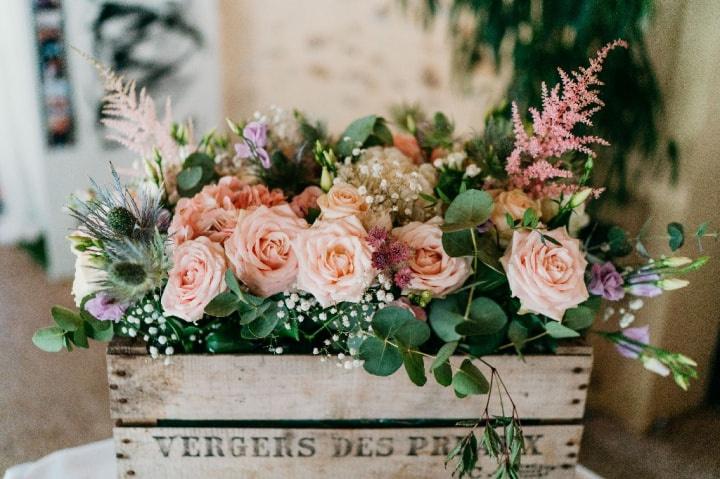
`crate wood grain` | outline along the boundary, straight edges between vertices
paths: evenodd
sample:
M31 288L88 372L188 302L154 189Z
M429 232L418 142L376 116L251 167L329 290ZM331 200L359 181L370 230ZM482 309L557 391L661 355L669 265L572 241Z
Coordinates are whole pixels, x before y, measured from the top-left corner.
M428 384L420 388L411 383L402 370L390 377L371 376L361 369L348 370L338 367L331 361L321 362L317 357L284 355L180 355L172 357L167 365L163 359L152 360L145 352L125 345L109 347L108 368L112 417L119 425L153 425L158 420L326 420L366 419L447 419L476 418L481 413L485 397L473 397L458 401L450 388L443 388L429 378ZM567 354L518 357L513 355L489 356L484 359L498 369L524 419L567 420L582 418L592 361L591 349L572 347ZM496 400L491 405L491 412L500 414L500 403ZM462 357L452 358L458 365ZM490 373L486 367L484 371L489 379Z
M142 345L114 340L108 348L108 370L119 479L272 478L447 478L443 457L468 430L456 426L457 420L478 418L484 406L485 397L457 399L450 388L442 388L430 380L424 388L415 387L402 372L386 378L371 376L360 369L346 370L312 356L230 355L178 355L167 361L148 357ZM485 358L499 370L525 422L526 449L521 478L573 478L583 429L581 424L592 363L591 348L578 345L560 348L557 355L528 356L523 359L510 355ZM471 478L491 478L496 464L483 455ZM491 413L501 413L500 403L491 403Z
M150 478L154 479L211 478L215 479L318 478L404 478L423 479L450 478L450 470L445 470L444 459L448 452L467 431L461 428L344 429L206 428L160 427L154 428L124 427L115 429L118 475L122 479ZM523 428L527 449L522 461L521 477L558 479L574 477L574 471L582 430L580 425L558 425L554 426L527 426ZM491 478L496 465L493 459L483 455L470 478Z

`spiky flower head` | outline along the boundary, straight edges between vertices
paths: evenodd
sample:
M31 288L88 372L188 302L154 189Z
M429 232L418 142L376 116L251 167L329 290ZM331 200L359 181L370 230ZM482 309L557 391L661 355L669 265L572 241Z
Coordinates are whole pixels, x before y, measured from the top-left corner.
M134 195L122 185L118 173L111 165L113 184L109 187L103 187L92 181L94 192L89 198L84 199L74 196L69 207L72 216L80 223L80 231L88 236L101 242L121 242L125 240L137 240L145 242L151 241L156 229L162 229L167 222L165 221L166 211L160 206L161 194L159 190L154 190L148 185L141 185Z
M107 272L107 277L101 285L101 289L114 299L122 302L133 303L144 297L148 293L161 287L167 276L167 272L170 268L170 262L165 250L165 238L156 230L150 241L144 241L128 239L105 242L103 248L108 260L102 268Z

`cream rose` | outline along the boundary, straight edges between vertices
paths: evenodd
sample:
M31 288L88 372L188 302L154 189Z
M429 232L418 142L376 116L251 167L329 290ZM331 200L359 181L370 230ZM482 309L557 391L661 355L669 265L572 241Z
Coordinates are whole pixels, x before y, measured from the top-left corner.
M343 301L359 302L363 295L374 279L376 272L372 266L371 257L372 253L366 241L367 233L359 219L353 215L342 218L318 220L312 227L299 233L293 242L299 265L297 280L297 288L312 294L317 299L321 306L326 307Z
M393 236L414 250L407 264L413 274L409 284L406 290L429 291L436 297L443 297L460 287L471 274L471 259L467 257L453 258L446 254L442 246L442 232L439 225L443 222L438 216L426 222L412 222L402 227L393 229Z
M493 209L490 217L504 244L511 238L513 231L507 223L506 215L509 214L513 220L518 220L522 219L524 214L527 209L532 208L539 217L541 214L541 207L539 202L531 198L521 190L517 189L509 191L503 191L495 190L490 192L493 197L494 201Z
M586 300L589 296L584 279L587 262L580 248L579 240L571 238L564 227L542 233L557 241L559 245L543 239L540 231L517 230L513 233L512 242L500 260L506 272L512 295L520 299L521 305L521 314L530 312L544 315L554 320L561 321L566 310L574 307Z
M226 255L235 274L253 293L263 297L267 297L277 293L289 290L295 282L297 276L298 264L291 242L300 232L308 227L306 221L298 217L287 203L269 208L261 206L251 211L241 211L234 233L224 243Z
M224 251L221 245L212 241L205 236L184 242L173 250L173 266L169 272L168 282L161 299L161 304L167 313L187 321L197 321L203 317L204 310L208 303L220 293L226 290L226 284L224 276L227 268Z
M356 216L362 220L368 210L369 206L366 202L364 196L359 193L358 189L353 186L346 183L339 182L332 186L330 190L325 194L318 197L317 203L321 210L322 215L322 219L335 219L350 216Z

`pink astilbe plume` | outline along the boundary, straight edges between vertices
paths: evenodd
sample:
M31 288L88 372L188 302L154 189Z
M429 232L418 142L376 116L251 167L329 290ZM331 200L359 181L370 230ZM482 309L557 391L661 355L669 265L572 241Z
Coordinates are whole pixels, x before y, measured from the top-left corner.
M108 139L115 141L144 158L150 158L153 153L153 149L157 148L166 163L174 163L179 161L178 146L171 136L172 116L170 99L166 100L164 118L160 119L157 114L155 103L143 87L137 95L135 82L126 80L88 55L77 51L96 67L103 79L105 92L102 123L114 132L107 134Z
M568 181L575 175L559 158L567 152L576 151L592 157L597 156L589 145L609 145L608 141L596 136L576 136L572 131L578 124L593 125L590 117L604 106L593 87L603 85L596 75L602 70L603 63L609 52L617 47L627 48L627 43L622 40L615 40L599 50L587 68L581 67L578 72L573 71L569 76L563 69L558 69L562 84L556 84L549 92L545 83L542 84L542 111L532 108L528 109L532 119L532 135L526 132L516 104L512 103L512 115L515 137L514 149L507 159L506 170L510 179L510 187L520 188L536 196L556 196L562 192L573 192L578 186ZM562 180L557 183L549 180Z

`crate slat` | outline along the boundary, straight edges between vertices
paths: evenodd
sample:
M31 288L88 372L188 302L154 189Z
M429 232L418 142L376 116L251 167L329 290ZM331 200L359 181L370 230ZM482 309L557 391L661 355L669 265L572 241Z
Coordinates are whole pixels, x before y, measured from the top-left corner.
M177 355L167 365L162 359L154 360L145 355L107 354L112 417L121 425L151 425L162 419L189 420L266 420L389 419L443 419L476 418L481 412L486 397L456 399L451 389L442 388L430 377L427 385L421 388L413 385L402 371L390 377L371 376L361 369L346 370L329 361L323 362L313 356L231 355ZM521 417L529 419L560 420L580 419L583 415L592 359L589 347L565 355L526 356L523 360L513 355L485 357L487 361L498 369L516 402ZM500 413L500 405L496 400L492 405L492 411ZM452 359L459 363L462 357Z
M255 478L367 478L371 477L424 479L449 477L449 471L444 469L444 459L448 452L468 430L460 428L315 429L221 428L146 428L124 427L114 429L119 479L151 478L156 479L170 478L175 479L209 477L217 479ZM521 477L558 479L573 477L583 426L576 425L524 426L527 451L522 460ZM472 477L479 478L492 477L495 461L483 455Z

